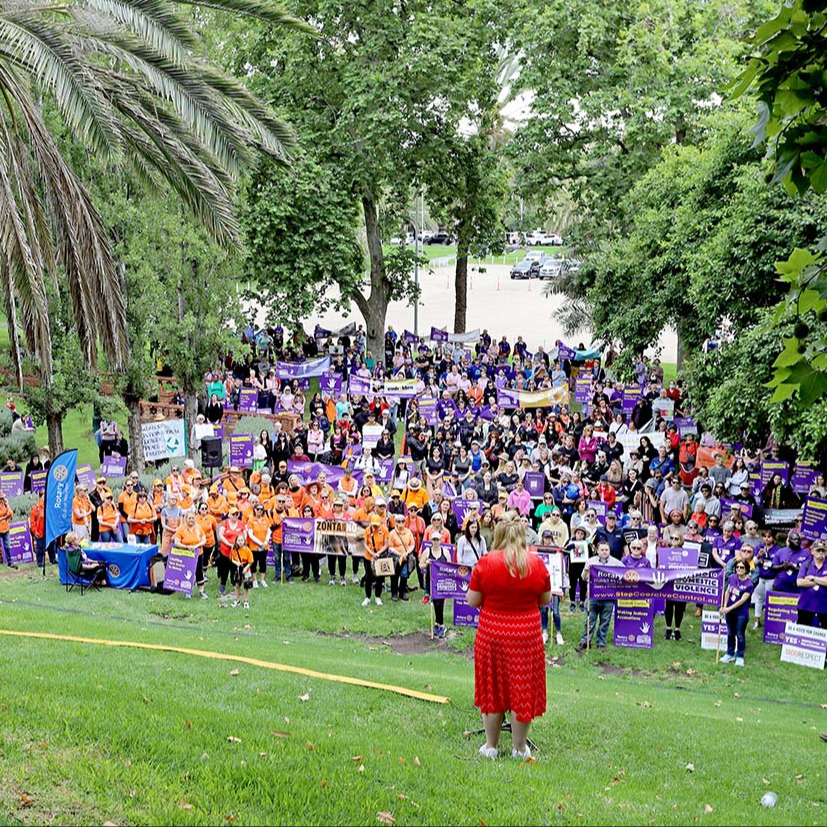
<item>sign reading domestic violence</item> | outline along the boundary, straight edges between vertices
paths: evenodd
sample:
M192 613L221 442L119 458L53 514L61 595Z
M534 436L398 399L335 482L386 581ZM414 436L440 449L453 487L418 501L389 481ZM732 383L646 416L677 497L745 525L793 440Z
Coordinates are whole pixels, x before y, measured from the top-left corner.
M589 567L590 599L601 600L664 598L677 601L719 605L723 588L724 570L696 569L692 570L656 569L626 569L597 565Z

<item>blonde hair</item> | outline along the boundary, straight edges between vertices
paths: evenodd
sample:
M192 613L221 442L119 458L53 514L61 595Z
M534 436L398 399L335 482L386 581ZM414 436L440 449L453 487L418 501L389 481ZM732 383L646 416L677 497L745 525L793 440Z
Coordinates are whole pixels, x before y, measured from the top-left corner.
M493 541L494 548L504 550L505 562L511 576L517 576L522 579L528 575L528 556L525 527L516 512L508 512L496 526Z

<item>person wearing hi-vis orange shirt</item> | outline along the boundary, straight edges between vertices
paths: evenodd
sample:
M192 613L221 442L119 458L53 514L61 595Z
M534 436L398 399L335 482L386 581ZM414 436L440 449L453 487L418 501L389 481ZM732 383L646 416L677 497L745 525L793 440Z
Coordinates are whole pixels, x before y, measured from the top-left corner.
M8 567L17 568L12 562L9 541L10 522L13 518L13 512L8 504L5 492L0 491L0 546L2 546L2 559L0 562L5 562Z
M154 506L150 504L147 491L142 491L137 494L135 505L127 513L128 532L135 535L137 544L151 544L154 532L155 510Z

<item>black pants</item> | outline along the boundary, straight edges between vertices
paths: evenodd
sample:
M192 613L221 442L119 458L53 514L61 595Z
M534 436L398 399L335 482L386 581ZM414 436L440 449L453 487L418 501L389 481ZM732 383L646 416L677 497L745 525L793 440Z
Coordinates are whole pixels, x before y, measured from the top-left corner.
M219 552L216 566L220 584L220 591L223 593L226 587L227 581L229 576L231 563L230 558Z
M358 573L359 565L362 559L361 557L353 556L352 559L352 572L354 576ZM370 567L368 563L366 563L366 568Z
M431 602L434 608L435 623L438 625L444 625L444 609L445 599L433 599ZM430 594L431 585L430 566L425 570L426 593Z
M801 625L809 626L813 625L813 620L817 617L820 628L827 629L827 613L818 613L806 610L798 609L797 623Z
M199 588L203 588L205 581L204 573L203 552L198 551L196 562L196 572L195 576L196 580L196 584Z
M390 577L390 584L392 597L406 595L408 590L407 581L407 577L403 578L398 572Z
M674 617L674 628L679 629L683 620L686 604L682 602L670 600L665 600L665 622L667 628L673 628L673 615Z
M586 585L581 576L585 567L585 563L570 563L569 568L569 572L570 586L569 591L571 603L575 603L575 599L577 590L578 582L580 585L580 602L585 602L586 593Z
M302 580L304 581L308 580L311 569L313 574L314 581L319 581L320 577L320 559L319 555L313 553L303 552L301 553L302 565Z
M344 578L346 571L346 555L337 555L327 554L327 564L330 577L333 578L336 574L337 566L338 564L338 573L340 578Z
M267 550L265 547L264 549L253 551L253 562L251 565L251 573L255 574L257 571L264 575L266 574L267 568Z
M364 585L366 598L370 598L373 590L375 590L375 597L381 597L384 583L384 578L377 578L374 574L372 565L369 560L365 560L365 568Z

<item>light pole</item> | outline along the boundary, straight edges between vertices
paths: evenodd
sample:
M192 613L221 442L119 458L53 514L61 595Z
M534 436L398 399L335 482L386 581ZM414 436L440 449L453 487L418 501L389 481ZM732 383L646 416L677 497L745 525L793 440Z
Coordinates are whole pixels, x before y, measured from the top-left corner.
M419 229L421 225L419 219L418 206L417 202L421 196L417 193L414 203L414 217L415 251L414 274L416 293L414 305L414 334L418 337L418 314L419 292L419 266L418 262L419 252Z

